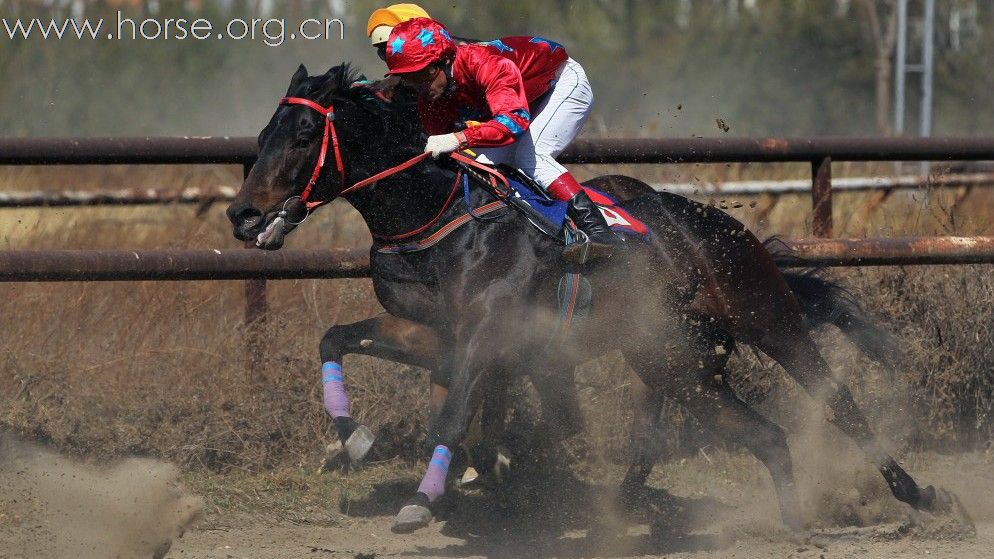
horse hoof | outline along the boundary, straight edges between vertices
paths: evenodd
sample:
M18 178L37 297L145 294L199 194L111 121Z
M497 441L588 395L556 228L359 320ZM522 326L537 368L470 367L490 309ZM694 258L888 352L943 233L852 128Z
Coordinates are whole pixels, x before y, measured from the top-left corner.
M963 506L957 496L953 493L947 490L930 485L921 491L921 495L916 509L926 511L935 514L952 514L958 517L960 521L969 526L974 526L972 518Z
M953 498L952 494L942 489L929 485L920 492L919 499L915 508L919 510L935 513L947 512L951 510L952 506Z
M427 496L422 493L417 493L398 513L393 522L391 529L392 533L405 534L410 533L427 526L433 518L433 514L429 508L429 502Z
M479 489L485 489L494 490L504 484L509 475L511 464L509 459L498 451L494 465L488 470L481 474L471 467L467 469L459 483L459 487L466 490Z
M359 425L349 437L345 443L345 450L353 467L357 467L361 465L364 459L370 450L375 440L375 436L370 429L363 425Z
M347 471L349 467L349 459L341 442L336 441L327 445L325 449L325 456L320 466L317 470L318 474L335 471Z

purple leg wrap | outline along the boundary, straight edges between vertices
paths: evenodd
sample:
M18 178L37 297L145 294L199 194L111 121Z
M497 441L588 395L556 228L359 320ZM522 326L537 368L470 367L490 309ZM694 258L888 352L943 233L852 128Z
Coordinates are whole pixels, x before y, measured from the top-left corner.
M427 495L429 502L433 502L444 493L447 474L452 455L449 449L445 445L440 445L435 448L424 478L419 486L418 491Z
M341 364L331 361L323 363L322 370L323 392L323 399L325 408L332 418L343 417L351 417L349 401L345 388Z

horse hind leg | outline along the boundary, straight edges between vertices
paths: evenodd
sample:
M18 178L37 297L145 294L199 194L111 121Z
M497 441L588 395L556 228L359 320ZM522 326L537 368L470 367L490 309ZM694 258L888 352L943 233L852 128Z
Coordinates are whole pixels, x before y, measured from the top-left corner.
M779 363L789 375L796 379L813 398L827 406L827 420L856 442L881 473L895 498L910 505L916 509L930 511L947 510L952 502L952 496L931 486L922 489L908 473L880 446L867 421L846 385L835 380L813 341L802 327L783 330L787 333L774 340L765 340L757 344L760 349Z
M725 381L723 365L708 369L712 372L698 372L685 376L678 376L660 379L657 363L665 361L646 359L642 356L625 354L630 364L647 384L683 403L688 410L702 425L731 443L743 445L766 466L771 475L778 496L783 522L792 529L799 529L804 525L785 431L781 427L765 418L742 401ZM647 454L640 461L639 456L628 472L632 475L630 482L644 481L643 470L646 476L656 456Z
M791 530L801 530L804 526L803 514L801 510L786 433L780 426L759 414L738 397L724 379L728 375L720 374L711 379L701 380L695 387L683 391L681 399L692 415L703 425L729 442L743 445L766 466L771 476L777 495L784 524Z
M642 490L654 466L664 451L665 443L660 423L664 396L660 391L651 389L636 378L632 385L632 401L633 415L630 445L632 456L632 461L621 484L620 491L621 505L628 510L633 510L637 504Z

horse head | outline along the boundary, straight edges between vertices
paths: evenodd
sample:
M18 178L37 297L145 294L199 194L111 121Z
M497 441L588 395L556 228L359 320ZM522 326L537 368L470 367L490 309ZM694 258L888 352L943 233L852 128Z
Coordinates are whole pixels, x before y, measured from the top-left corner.
M321 75L309 76L302 64L293 75L286 93L270 120L258 137L259 152L258 158L226 212L233 226L233 234L238 240L253 241L260 249L275 250L281 248L287 235L308 216L311 210L336 198L356 177L369 175L391 151L396 151L396 140L389 146L384 145L397 134L387 134L396 111L390 107L389 97L364 79L347 64L340 64Z

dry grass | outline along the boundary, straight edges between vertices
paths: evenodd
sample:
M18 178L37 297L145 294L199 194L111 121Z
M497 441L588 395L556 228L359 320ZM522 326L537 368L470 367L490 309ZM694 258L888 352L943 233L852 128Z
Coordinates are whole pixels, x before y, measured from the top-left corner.
M0 427L53 445L72 454L101 459L132 454L166 457L210 478L212 472L304 471L313 468L333 436L321 404L317 342L327 326L363 319L380 311L365 280L270 282L270 316L263 328L268 350L261 362L249 362L244 349L243 296L241 282L8 284L0 286L0 308L8 328L0 346ZM840 270L831 274L858 289L867 308L905 342L908 360L893 379L855 353L838 334L819 333L837 375L847 380L892 448L961 448L986 444L994 438L991 408L994 395L994 280L986 266ZM235 248L220 205L198 217L196 207L1 210L0 231L3 248ZM954 191L920 191L873 202L871 194L837 194L835 219L838 236L992 233L991 192L977 190L956 205ZM362 419L382 431L381 459L416 456L426 417L427 374L423 371L369 358L348 357L346 368L355 410ZM238 185L239 167L64 168L0 168L0 189ZM601 411L573 450L592 468L625 455L630 376L619 358L610 356L581 368L578 375L585 407ZM744 351L735 360L736 378L749 398L789 426L800 395L780 370ZM742 198L733 213L763 235L804 236L810 229L809 200L800 196L784 196L774 206L766 197ZM335 203L290 239L290 246L365 246L370 239L349 207ZM654 180L806 177L807 166L758 166L638 168L628 172ZM700 434L678 406L668 410L673 424L672 451L697 453L700 445L715 443ZM872 168L838 166L835 176L863 174ZM530 408L523 406L516 413L525 418Z

